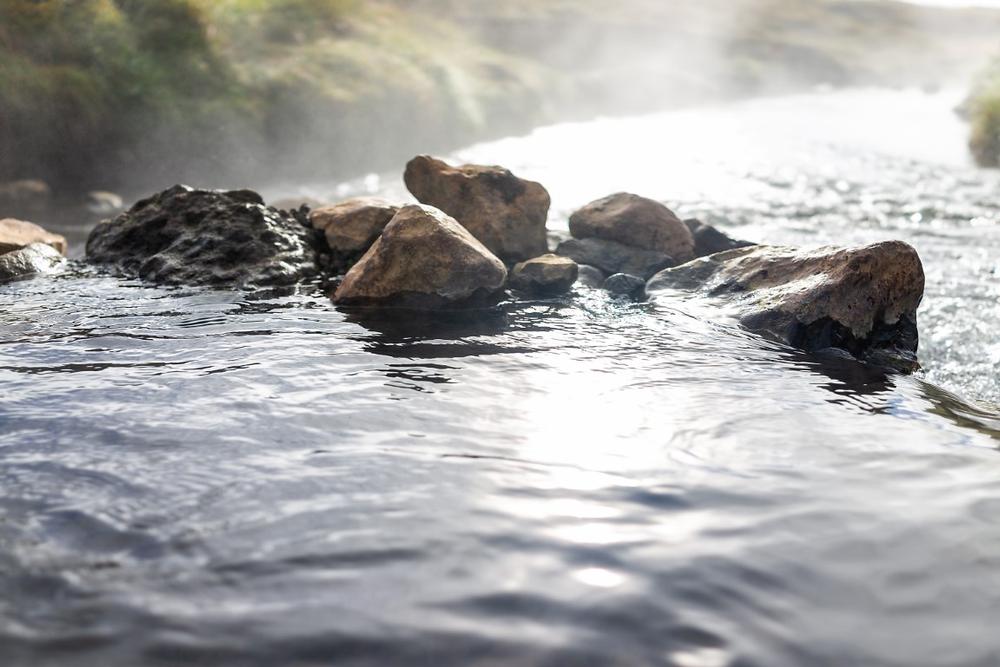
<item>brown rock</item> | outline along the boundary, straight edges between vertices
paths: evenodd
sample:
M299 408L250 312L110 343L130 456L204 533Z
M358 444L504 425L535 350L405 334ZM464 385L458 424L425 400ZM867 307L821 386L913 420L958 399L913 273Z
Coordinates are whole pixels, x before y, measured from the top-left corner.
M43 243L55 248L62 256L67 254L67 242L63 236L51 233L36 224L11 218L0 219L0 254L14 251L25 247L33 243Z
M525 292L542 295L555 295L567 293L576 281L578 276L578 266L573 260L552 254L548 254L517 264L512 270L510 280L510 287Z
M323 232L333 257L335 269L339 271L347 270L368 250L399 210L398 206L377 198L356 198L314 210L309 214L309 221L314 228Z
M430 308L487 303L497 298L502 292L508 274L503 263L458 222L435 208L419 205L402 207L367 252L349 271L334 296L335 303L350 305L370 305Z
M536 257L547 252L546 222L550 201L549 193L538 183L518 178L506 169L496 166L469 165L454 167L428 156L419 156L407 163L404 178L407 188L420 202L440 209L457 220L490 250L505 262L512 263Z
M698 293L718 302L746 328L776 340L809 350L833 347L847 350L857 357L864 358L890 350L914 358L917 347L916 310L922 298L924 286L924 274L919 256L911 246L899 241L889 241L856 248L825 248L806 250L783 247L756 246L717 253L659 273L647 283L647 293L664 295L673 290Z
M629 193L617 193L590 203L572 214L569 221L570 232L577 239L595 238L615 242L638 249L659 252L670 256L680 264L694 257L694 240L687 226L669 209L661 203Z

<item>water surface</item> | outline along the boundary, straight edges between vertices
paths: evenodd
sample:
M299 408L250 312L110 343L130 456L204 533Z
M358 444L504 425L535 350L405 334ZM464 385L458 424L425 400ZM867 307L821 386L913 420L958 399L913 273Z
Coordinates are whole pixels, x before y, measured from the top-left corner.
M975 171L945 137L962 138L944 96L872 91L814 95L542 129L527 137L470 147L456 157L503 164L543 182L554 195L553 230L581 203L622 188L665 199L683 215L700 215L750 240L810 244L904 238L918 247L928 272L928 295L920 314L925 372L912 378L800 353L693 314L681 304L631 304L582 288L568 298L513 303L463 316L368 319L335 310L323 294L307 285L294 295L156 288L83 270L0 287L0 660L5 665L673 665L681 667L816 665L994 665L1000 662L1000 469L997 394L1000 244L995 174ZM339 191L399 194L398 174L345 183Z

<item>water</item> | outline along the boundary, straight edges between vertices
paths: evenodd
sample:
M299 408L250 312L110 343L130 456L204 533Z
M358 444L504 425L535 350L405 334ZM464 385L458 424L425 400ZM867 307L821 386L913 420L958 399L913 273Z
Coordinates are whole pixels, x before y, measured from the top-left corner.
M813 358L667 304L627 304L583 288L569 299L511 303L463 317L367 320L339 312L309 286L292 295L155 288L85 270L0 287L0 660L5 665L672 665L684 667L815 665L996 665L1000 658L995 622L1000 600L1000 413L997 408L1000 239L996 176L967 166L946 96L866 91L810 95L633 119L567 125L461 151L458 157L501 163L547 184L554 196L553 230L582 202L621 188L663 198L684 215L701 215L748 239L814 244L902 237L919 248L928 273L928 295L920 313L923 375L891 376L859 365ZM346 183L341 190L399 193L398 174Z

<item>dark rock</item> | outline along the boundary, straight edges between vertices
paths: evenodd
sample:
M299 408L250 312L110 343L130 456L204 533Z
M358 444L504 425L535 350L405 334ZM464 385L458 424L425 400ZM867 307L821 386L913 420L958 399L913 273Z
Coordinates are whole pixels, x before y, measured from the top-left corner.
M419 205L410 205L402 208L384 229L380 236L362 258L349 270L334 296L335 303L347 305L388 306L429 309L456 306L479 305L496 301L502 293L508 275L504 264L458 222L435 208Z
M43 243L32 243L22 248L0 255L0 283L51 271L64 261L62 254L50 245Z
M713 226L702 222L696 219L688 219L683 221L692 234L695 245L694 253L695 257L701 257L716 253L743 247L750 247L756 244L745 241L733 239Z
M603 286L606 290L615 295L626 296L632 298L642 298L645 286L645 280L636 276L622 273L618 273L607 278Z
M438 208L457 220L492 252L505 262L513 263L539 256L548 252L546 237L546 223L550 200L548 192L538 183L516 177L509 170L496 166L468 165L453 167L442 161L428 156L418 156L407 164L404 175L405 185L420 202Z
M547 254L518 264L513 269L510 276L510 287L530 294L547 295L555 295L567 293L576 281L578 276L578 265L570 259L552 254Z
M646 284L649 295L667 294L675 290L700 294L718 304L719 312L730 312L744 327L772 339L810 351L833 347L846 350L859 359L872 360L884 365L889 356L898 360L898 367L914 368L917 343L916 310L923 296L924 274L919 257L912 247L896 240L855 248L822 248L810 251L783 247L756 246L721 252L657 274Z
M10 218L0 220L0 254L15 251L35 243L41 243L51 246L62 255L67 254L67 243L65 237L57 234L50 233L40 226L33 223Z
M267 207L257 193L248 190L226 191L197 190L186 186L175 186L139 202L113 220L99 224L91 233L86 246L87 261L96 264L113 265L126 274L159 283L245 287L290 285L316 274L317 234L301 220L286 212Z
M607 277L605 273L596 267L584 264L578 265L578 283L591 288L602 288Z
M647 279L659 271L673 266L677 263L670 256L657 251L641 250L611 241L592 238L586 239L571 239L560 244L555 253L569 258L580 264L595 266L606 274L625 273Z
M313 210L309 215L309 220L312 226L323 233L331 254L331 270L336 273L342 273L349 269L371 246L398 211L399 207L381 199L364 197L346 200L337 204Z
M590 203L573 213L568 221L571 234L578 239L596 238L647 251L655 251L672 257L680 263L693 258L694 242L690 230L670 209L656 201L628 193L617 193Z

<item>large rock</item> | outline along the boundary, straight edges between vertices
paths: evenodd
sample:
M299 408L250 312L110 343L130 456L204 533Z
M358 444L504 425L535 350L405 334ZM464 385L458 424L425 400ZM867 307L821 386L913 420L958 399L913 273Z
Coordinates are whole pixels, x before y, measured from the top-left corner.
M309 215L311 225L324 234L331 254L332 268L335 272L343 272L350 268L371 246L398 211L399 207L381 199L364 197L347 200L337 204L313 210Z
M642 250L611 241L592 238L585 239L569 239L558 246L556 254L573 259L576 263L594 266L609 275L621 273L639 276L645 280L662 270L677 265L672 257L658 251Z
M743 247L749 247L756 244L750 242L734 239L724 233L713 226L696 219L688 219L683 221L692 234L695 244L694 257L701 257L716 253Z
M484 304L493 301L502 293L507 276L505 265L457 221L435 208L419 205L410 205L400 209L365 255L349 270L334 296L334 302L346 305L367 305L428 308Z
M577 264L570 259L552 254L551 253L516 264L511 272L509 285L514 289L532 294L543 295L554 295L563 294L569 291L577 280L579 268Z
M675 290L699 293L736 317L744 327L778 341L812 351L833 347L844 349L859 358L883 358L890 352L906 366L914 364L917 345L916 311L924 290L924 275L920 258L912 247L896 240L855 248L822 248L808 251L784 247L755 246L718 253L657 274L646 284L649 295L666 295Z
M41 243L51 246L62 255L67 254L67 242L63 236L51 233L36 224L11 218L0 219L0 254L18 250L34 243Z
M22 248L0 255L0 283L27 277L35 274L46 273L60 265L64 260L62 254L50 245L43 243L32 243Z
M529 259L547 253L546 223L550 200L548 192L538 183L518 178L506 169L496 166L467 165L456 167L428 156L418 156L407 164L404 175L405 184L411 193L421 202L439 209L456 219L491 251L508 264Z
M316 232L290 213L267 207L257 193L248 190L226 191L199 190L179 185L140 201L115 219L97 225L89 236L86 248L87 260L96 264L113 265L126 274L158 283L229 286L270 286L291 284L316 274Z
M594 238L618 243L637 249L657 252L671 256L678 264L694 258L694 240L688 227L669 209L661 203L631 193L616 193L590 203L572 214L569 220L570 233L577 239Z

